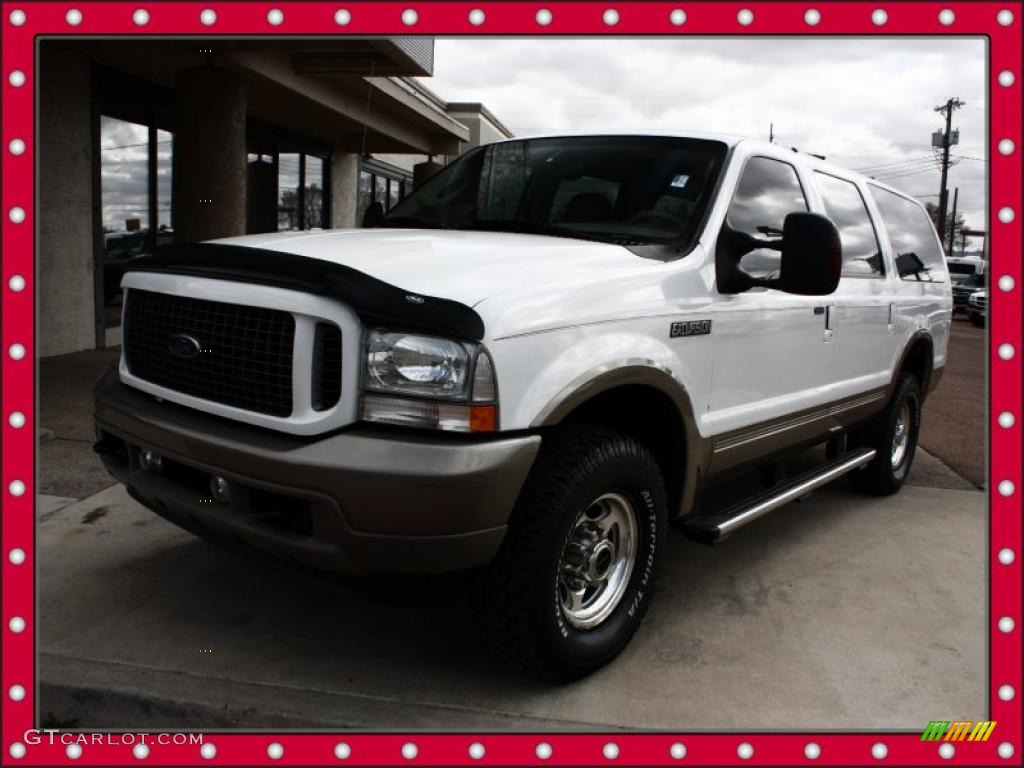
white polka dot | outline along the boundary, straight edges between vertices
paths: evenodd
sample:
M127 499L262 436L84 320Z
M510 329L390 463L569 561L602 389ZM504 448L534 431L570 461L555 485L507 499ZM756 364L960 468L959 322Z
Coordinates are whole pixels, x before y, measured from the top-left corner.
M1015 423L1015 416L1010 412L1006 411L999 414L998 421L999 426L1006 429L1012 428Z
M1014 347L1008 343L1004 343L999 346L998 350L998 354L1001 359L1008 361L1014 357L1015 351Z
M15 87L19 87L23 86L26 80L24 73L20 70L15 70L10 73L8 80L10 84Z
M952 10L947 8L940 11L938 15L938 19L941 24L945 26L948 26L954 23L955 19L955 14Z
M537 23L542 26L546 26L550 24L553 18L552 12L547 9L541 9L537 11L535 18Z
M26 148L26 143L21 139L17 138L11 140L8 145L10 153L17 156L23 154Z
M9 423L13 428L18 429L24 426L26 420L23 412L15 411L10 414L8 419Z
M132 17L134 23L138 26L144 26L150 22L150 13L145 9L140 8L134 11Z
M8 490L12 496L19 497L23 495L26 489L24 482L20 480L16 479L10 482Z
M339 760L347 760L351 755L352 750L348 744L344 742L340 742L334 746L334 756Z
M71 9L67 11L65 18L68 24L72 26L77 26L83 21L83 14L77 9Z
M479 26L483 24L485 20L485 12L481 9L477 8L470 11L468 19L471 24L475 26Z
M22 223L26 218L26 214L23 208L16 206L10 209L9 214L9 218L13 223L18 224Z
M20 742L13 742L9 748L9 753L12 758L16 759L20 759L24 757L27 751L27 750L24 744Z
M217 752L216 746L212 743L203 743L200 749L200 754L202 758L209 760L213 759L216 756Z
M345 9L338 9L334 15L334 22L340 26L347 26L351 21L351 13Z
M1013 482L1009 480L1003 480L998 485L998 491L1001 496L1008 497L1014 494L1015 486Z
M19 684L10 686L8 694L10 699L16 702L22 701L25 697L26 693L25 688Z
M940 745L938 752L940 757L947 760L951 759L955 754L955 748L953 744L947 742Z
M999 221L1005 224L1008 224L1013 222L1015 218L1015 213L1012 208L1004 206L998 212L998 217Z
M815 26L821 22L821 13L816 9L809 9L805 12L804 17L805 23L811 26Z
M26 20L26 15L24 11L20 9L10 11L9 18L10 23L14 26L20 26L24 24Z
M1011 291L1015 286L1015 279L1010 275L1004 275L999 278L998 283L1000 290L1007 292Z
M618 11L614 9L606 9L602 16L603 22L608 26L615 26L620 21L620 16Z
M602 751L604 757L608 760L613 760L617 759L620 753L620 750L617 744L609 742L605 744Z
M1008 742L1003 742L998 747L997 751L1000 757L1004 759L1010 759L1014 754L1014 746Z
M270 10L267 14L267 19L268 23L274 26L279 26L284 20L284 12L275 8Z
M737 19L738 23L744 26L748 26L754 21L754 13L749 9L741 9L737 14Z
M1015 81L1015 76L1010 70L1002 70L999 74L997 79L1001 87L1009 87L1013 85Z
M677 742L671 745L669 752L671 757L676 760L680 760L684 759L687 753L686 747L683 743Z
M542 760L546 760L550 758L553 751L549 743L543 743L538 744L535 751L537 757Z
M1013 618L1008 616L1001 617L998 622L998 628L1001 633L1009 633L1013 631L1015 627L1015 622Z
M737 746L737 754L742 760L747 760L753 757L754 749L752 745L746 741Z
M998 559L1001 564L1006 565L1011 565L1015 559L1015 554L1013 550L1009 548L1002 548L998 554Z
M878 9L872 11L871 18L872 22L877 26L881 26L887 23L888 15L884 9Z
M19 275L14 275L9 279L8 284L10 289L15 292L20 292L24 289L26 284L23 276Z
M997 694L1000 700L1005 701L1011 701L1015 695L1015 689L1010 685L1006 684L1001 686L998 690Z
M998 142L997 148L1001 155L1009 155L1013 153L1015 148L1014 142L1008 138L1004 138Z
M888 753L887 747L884 743L878 742L873 745L871 749L872 757L878 760L885 759Z
M25 347L19 343L15 343L10 346L9 351L9 356L14 360L19 360L23 359L26 353Z
M804 753L807 758L811 760L815 760L821 756L821 747L816 743L812 742L805 745Z
M407 742L402 746L401 753L403 758L407 760L412 760L416 758L418 754L418 747L413 742Z
M24 631L26 624L24 619L18 615L10 619L9 624L9 628L12 633L18 634Z
M672 11L669 16L671 23L676 26L680 26L686 23L687 17L686 12L682 9L677 8Z
M280 743L274 742L267 746L267 756L274 760L280 759L284 754L284 747Z
M468 753L471 758L475 760L479 760L483 758L485 754L485 748L483 744L476 741L475 743L471 744L468 750Z
M142 760L146 759L150 753L150 748L145 744L140 742L140 743L134 745L132 749L133 756L137 759Z
M210 26L214 24L217 19L217 15L214 10L207 8L200 13L200 20L203 25Z
M402 12L401 17L402 22L407 26L411 26L416 24L418 20L418 13L413 9L407 9Z
M65 752L67 757L72 760L76 760L82 756L82 747L78 744L73 743L67 745Z
M1002 26L1008 26L1014 21L1014 15L1012 11L1008 9L1002 9L997 14L997 22Z
M9 559L12 564L17 565L21 565L25 560L25 552L20 548L14 548L9 553Z

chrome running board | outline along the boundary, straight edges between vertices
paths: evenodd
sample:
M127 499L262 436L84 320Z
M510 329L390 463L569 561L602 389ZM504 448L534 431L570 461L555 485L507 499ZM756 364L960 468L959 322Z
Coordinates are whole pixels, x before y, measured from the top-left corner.
M823 466L794 477L756 496L717 513L695 515L682 521L682 530L687 537L704 543L713 544L723 540L727 535L766 514L848 473L865 465L875 457L876 451L871 448L862 448L844 453Z

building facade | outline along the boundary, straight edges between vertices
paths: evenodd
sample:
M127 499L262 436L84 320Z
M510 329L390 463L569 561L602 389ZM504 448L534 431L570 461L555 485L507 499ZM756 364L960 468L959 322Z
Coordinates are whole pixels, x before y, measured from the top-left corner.
M39 49L38 193L37 266L40 354L46 356L114 345L120 341L120 274L124 261L170 242L202 240L251 233L358 226L368 205L379 201L387 210L451 158L480 143L512 135L480 104L446 104L416 79L433 72L433 38L425 37L348 39L42 40Z

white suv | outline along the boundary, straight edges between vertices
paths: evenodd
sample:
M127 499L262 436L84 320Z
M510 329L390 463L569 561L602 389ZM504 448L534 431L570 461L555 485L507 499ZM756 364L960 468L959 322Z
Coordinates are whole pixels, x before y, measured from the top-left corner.
M123 358L96 388L97 451L135 498L167 518L207 537L239 540L315 567L365 574L482 571L475 579L493 642L515 660L571 678L604 664L626 645L648 607L668 522L708 543L843 474L860 490L883 495L899 489L914 458L923 401L944 368L953 302L943 252L926 210L912 197L816 158L770 144L713 136L544 136L489 145L467 152L385 215L370 210L368 229L254 235L172 248L126 264ZM816 443L828 443L827 463L795 478L777 475L768 490L725 510L695 505L700 488Z

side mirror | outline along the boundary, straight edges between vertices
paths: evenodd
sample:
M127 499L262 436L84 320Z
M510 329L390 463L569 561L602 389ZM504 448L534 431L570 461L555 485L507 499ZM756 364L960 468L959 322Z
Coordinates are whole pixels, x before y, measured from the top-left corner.
M839 232L831 220L820 214L804 212L789 213L785 218L781 248L781 264L780 275L774 287L788 293L816 296L832 294L838 286L842 267L842 250Z
M374 202L367 207L362 220L362 227L367 228L375 227L383 218L385 213L383 203L379 202Z

